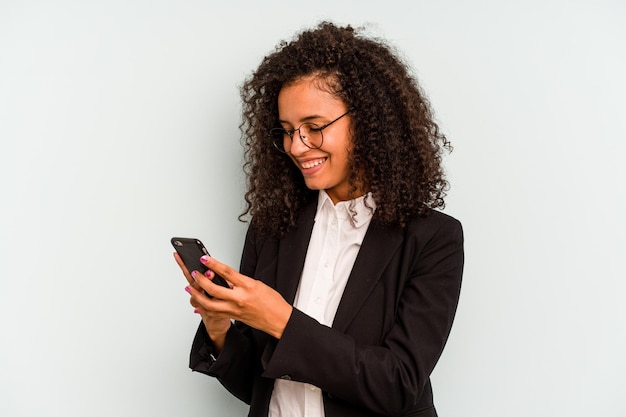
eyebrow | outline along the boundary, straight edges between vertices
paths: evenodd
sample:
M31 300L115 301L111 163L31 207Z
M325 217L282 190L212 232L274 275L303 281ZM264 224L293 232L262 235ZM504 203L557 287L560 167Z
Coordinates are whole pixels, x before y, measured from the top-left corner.
M299 120L300 123L304 123L309 122L316 119L322 119L327 117L325 116L320 115L314 114L316 115L311 115ZM291 124L289 121L281 119L278 119L279 123Z

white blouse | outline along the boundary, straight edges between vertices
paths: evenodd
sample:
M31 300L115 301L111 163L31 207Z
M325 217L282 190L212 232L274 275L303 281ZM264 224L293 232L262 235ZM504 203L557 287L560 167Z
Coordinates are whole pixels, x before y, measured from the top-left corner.
M293 306L325 325L331 326L354 263L371 220L375 203L369 194L350 201L340 202L335 205L325 191L321 190L319 194L317 212L299 285ZM324 417L324 412L321 390L313 385L289 380L276 380L269 408L269 417ZM349 211L351 203L356 214L354 219ZM365 206L365 199L371 208Z

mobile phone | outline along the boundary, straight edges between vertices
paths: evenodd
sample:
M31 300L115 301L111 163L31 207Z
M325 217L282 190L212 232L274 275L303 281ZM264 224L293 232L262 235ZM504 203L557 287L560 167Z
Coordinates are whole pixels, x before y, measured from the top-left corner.
M173 237L171 239L171 243L190 273L195 270L203 274L209 269L199 261L203 255L209 255L209 253L203 244L199 239L193 238ZM229 288L230 287L225 279L216 273L212 281L216 284Z

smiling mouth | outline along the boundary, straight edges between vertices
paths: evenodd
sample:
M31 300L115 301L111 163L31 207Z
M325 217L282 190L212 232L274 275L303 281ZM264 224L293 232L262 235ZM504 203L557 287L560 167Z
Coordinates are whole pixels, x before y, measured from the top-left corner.
M300 164L303 169L310 169L322 164L326 161L327 158L320 158L322 159L318 159L310 161L303 162Z

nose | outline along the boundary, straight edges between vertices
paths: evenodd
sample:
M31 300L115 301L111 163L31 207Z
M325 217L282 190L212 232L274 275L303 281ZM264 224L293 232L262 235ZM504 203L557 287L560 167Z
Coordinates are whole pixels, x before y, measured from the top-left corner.
M294 155L300 155L311 149L304 144L304 142L306 135L303 139L302 134L300 129L295 130L291 139L291 146L290 153Z

